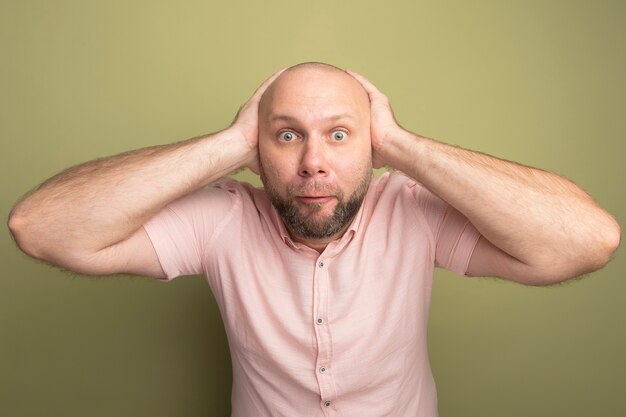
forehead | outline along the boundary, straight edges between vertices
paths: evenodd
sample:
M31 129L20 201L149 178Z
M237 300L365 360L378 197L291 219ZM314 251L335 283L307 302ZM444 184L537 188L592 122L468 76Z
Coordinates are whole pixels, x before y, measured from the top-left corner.
M260 116L264 123L272 123L290 118L305 121L313 121L321 119L337 119L340 114L345 118L351 118L358 122L365 122L369 117L369 100L367 94L361 85L355 79L345 72L337 70L313 69L297 69L282 74L268 89L260 101Z

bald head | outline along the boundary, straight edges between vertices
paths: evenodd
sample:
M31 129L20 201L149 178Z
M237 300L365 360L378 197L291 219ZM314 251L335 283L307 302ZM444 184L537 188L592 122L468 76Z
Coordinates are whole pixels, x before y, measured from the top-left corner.
M319 62L306 62L300 63L290 67L285 71L290 71L300 69L304 69L306 68L333 71L346 72L340 68L330 64Z
M259 106L259 117L262 125L276 111L275 106L286 100L289 105L316 105L325 107L340 98L356 113L366 118L369 124L369 99L367 93L358 81L342 69L329 64L314 62L307 62L295 65L287 69L270 85L261 98Z

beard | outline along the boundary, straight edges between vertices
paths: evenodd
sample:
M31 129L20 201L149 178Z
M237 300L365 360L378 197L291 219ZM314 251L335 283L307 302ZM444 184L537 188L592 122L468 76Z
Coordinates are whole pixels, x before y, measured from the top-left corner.
M261 166L260 172L262 181L269 198L291 233L302 238L311 239L323 239L335 236L351 222L361 206L367 192L371 179L371 168L366 170L360 179L357 187L353 193L346 199L343 191L334 188L320 181L315 182L303 187L288 186L286 197L281 196L277 189L267 177ZM338 201L331 215L316 220L314 215L323 209L323 204L308 204L308 215L302 215L296 201L296 196L314 192L319 194L322 190L324 195L333 195Z

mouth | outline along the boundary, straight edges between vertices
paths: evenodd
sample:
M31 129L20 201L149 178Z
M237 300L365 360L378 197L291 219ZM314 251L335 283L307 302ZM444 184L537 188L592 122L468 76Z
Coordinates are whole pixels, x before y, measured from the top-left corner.
M296 199L301 202L305 204L322 204L326 203L330 201L335 197L332 196L300 196L296 197Z

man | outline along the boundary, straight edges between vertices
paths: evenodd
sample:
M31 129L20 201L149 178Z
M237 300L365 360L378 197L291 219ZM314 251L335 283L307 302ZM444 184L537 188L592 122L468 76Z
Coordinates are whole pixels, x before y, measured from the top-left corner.
M439 266L470 276L494 276L532 285L549 285L599 268L607 263L620 241L620 226L583 191L563 177L440 143L406 131L397 124L386 97L361 75L324 64L307 62L278 72L262 84L226 130L179 143L138 150L76 166L52 178L16 205L8 222L19 246L29 255L83 274L131 273L166 279L181 275L205 273L220 308L229 341L233 366L233 416L437 416L436 392L426 350L426 331L434 266ZM220 177L245 166L262 175L263 190ZM372 181L372 167L390 166L397 171Z

